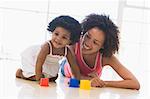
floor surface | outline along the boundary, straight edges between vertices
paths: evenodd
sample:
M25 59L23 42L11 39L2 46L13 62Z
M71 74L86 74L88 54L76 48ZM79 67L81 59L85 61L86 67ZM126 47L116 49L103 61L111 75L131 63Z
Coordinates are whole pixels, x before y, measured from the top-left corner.
M19 66L18 61L13 60L1 59L0 62L0 99L52 99L50 98L59 99L149 99L150 97L149 93L150 89L149 82L150 84L150 78L146 77L149 75L149 72L147 72L139 73L138 77L140 81L141 85L141 89L139 91L135 90L126 89L116 88L93 88L90 90L82 90L78 88L72 88L68 87L68 83L69 79L67 78L62 77L64 76L59 75L59 77L56 81L56 83L49 83L49 87L41 87L38 83L38 82L23 80L24 79L15 78L15 72L16 70Z

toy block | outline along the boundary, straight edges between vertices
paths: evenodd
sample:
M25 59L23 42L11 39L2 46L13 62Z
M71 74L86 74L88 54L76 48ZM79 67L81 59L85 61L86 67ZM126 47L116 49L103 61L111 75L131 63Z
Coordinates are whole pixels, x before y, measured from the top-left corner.
M78 88L79 86L80 81L74 78L71 78L69 83L69 87L74 87Z
M90 90L91 86L91 84L89 80L80 80L80 89L89 90Z
M45 87L49 86L49 79L47 78L41 78L40 81L40 86L47 86Z

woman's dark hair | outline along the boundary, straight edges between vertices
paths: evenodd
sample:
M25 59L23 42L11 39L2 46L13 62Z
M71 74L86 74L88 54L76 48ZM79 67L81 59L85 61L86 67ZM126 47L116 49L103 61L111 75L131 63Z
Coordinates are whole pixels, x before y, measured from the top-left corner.
M57 17L50 22L48 26L47 30L53 32L54 31L56 27L61 27L69 31L71 36L70 35L71 44L73 44L77 42L80 38L81 33L82 29L81 28L81 24L75 19L69 16L61 16Z
M101 53L103 53L103 56L106 57L110 57L114 54L116 53L114 52L118 52L119 48L119 32L118 27L112 22L113 21L109 19L109 16L103 15L93 14L91 14L87 16L83 21L81 25L82 25L83 34L84 34L89 30L95 27L96 27L101 30L105 33L105 40L103 45L103 49L100 49Z

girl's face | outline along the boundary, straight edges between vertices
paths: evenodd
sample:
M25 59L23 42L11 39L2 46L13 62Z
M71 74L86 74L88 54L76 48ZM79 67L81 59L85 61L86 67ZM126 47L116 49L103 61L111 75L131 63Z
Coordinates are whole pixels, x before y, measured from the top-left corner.
M98 52L103 46L105 38L104 32L96 27L93 28L88 31L86 31L88 32L84 34L82 41L82 53L85 54L93 54Z
M60 48L65 47L65 46L70 44L71 43L70 38L70 32L65 29L62 27L56 27L52 34L52 38L51 41L54 47L56 48Z

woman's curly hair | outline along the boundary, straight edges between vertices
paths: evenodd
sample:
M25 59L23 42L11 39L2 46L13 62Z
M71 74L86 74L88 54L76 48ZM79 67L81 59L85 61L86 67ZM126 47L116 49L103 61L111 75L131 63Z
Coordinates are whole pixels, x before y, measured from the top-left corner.
M101 30L105 33L105 40L103 46L102 50L101 48L100 51L102 54L103 52L103 56L106 57L110 57L114 54L116 53L114 52L118 52L119 48L119 33L120 33L117 26L113 23L111 19L109 19L109 16L103 15L93 14L91 14L87 16L83 21L81 25L82 25L83 34L84 34L89 30L95 27L99 28Z
M78 40L79 41L82 29L81 28L81 24L75 19L69 16L60 16L58 17L57 17L50 22L48 26L47 30L53 32L54 31L56 27L61 27L69 31L71 36L70 35L71 44L75 44Z

